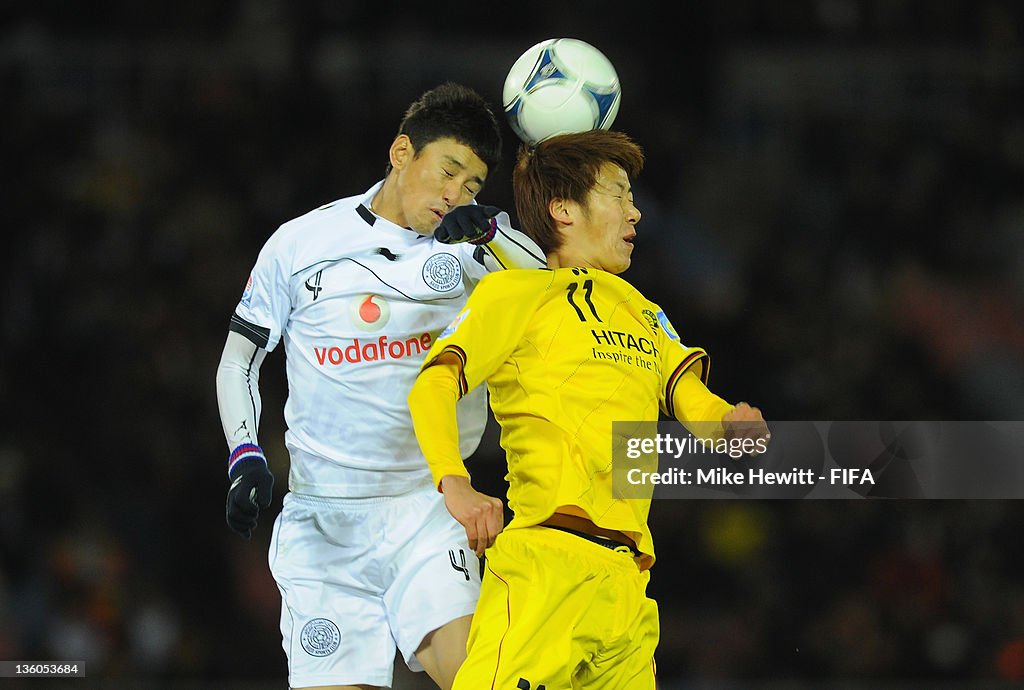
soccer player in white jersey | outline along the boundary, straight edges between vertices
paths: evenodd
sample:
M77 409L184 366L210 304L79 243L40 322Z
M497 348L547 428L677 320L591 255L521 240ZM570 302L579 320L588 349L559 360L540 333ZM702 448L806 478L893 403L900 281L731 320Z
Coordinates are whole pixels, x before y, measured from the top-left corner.
M227 520L232 529L249 538L260 511L271 504L273 479L256 435L261 408L257 374L267 352L284 342L289 395L284 410L290 459L289 486L270 541L270 568L282 594L281 626L291 687L391 687L396 647L412 670L425 670L440 688L449 688L464 654L470 621L479 593L479 564L461 525L448 514L417 443L407 406L407 396L433 340L465 305L470 290L488 271L506 267L542 268L544 255L530 239L509 227L509 217L474 200L501 157L501 134L492 110L475 91L446 83L427 92L410 106L390 147L386 177L365 192L329 203L282 225L263 246L232 318L217 377L219 411L229 447ZM459 402L460 444L464 458L475 450L487 420L484 387ZM481 513L481 519L499 525L504 516L498 499Z

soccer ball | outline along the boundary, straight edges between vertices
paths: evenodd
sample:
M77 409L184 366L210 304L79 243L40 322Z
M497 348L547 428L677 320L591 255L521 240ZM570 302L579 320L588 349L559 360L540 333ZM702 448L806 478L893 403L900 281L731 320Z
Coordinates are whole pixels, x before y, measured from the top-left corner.
M621 89L616 70L608 58L595 47L581 40L570 38L554 38L537 43L522 54L510 68L503 87L504 110L512 128L520 139L531 146L555 135L609 128L618 113L621 97Z

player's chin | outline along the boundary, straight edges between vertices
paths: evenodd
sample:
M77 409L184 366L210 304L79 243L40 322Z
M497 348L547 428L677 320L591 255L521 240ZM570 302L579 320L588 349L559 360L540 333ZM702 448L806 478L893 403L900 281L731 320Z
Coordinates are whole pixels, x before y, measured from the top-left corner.
M622 273L626 271L631 265L631 258L627 256L622 258L617 262L611 266L609 272L617 275Z
M408 228L423 236L431 236L439 226L441 221L435 216L431 216L430 218L412 225Z

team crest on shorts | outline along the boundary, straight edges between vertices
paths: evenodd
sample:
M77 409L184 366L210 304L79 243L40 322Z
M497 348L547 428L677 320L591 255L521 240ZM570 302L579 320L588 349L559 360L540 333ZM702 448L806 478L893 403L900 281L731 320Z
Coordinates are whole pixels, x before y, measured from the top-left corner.
M461 282L461 267L459 261L454 255L446 253L432 255L424 264L422 274L423 279L430 288L438 292L446 292L455 288Z
M329 619L323 618L316 618L309 621L303 626L300 637L302 647L310 655L316 657L324 657L336 652L340 645L341 634L337 625Z

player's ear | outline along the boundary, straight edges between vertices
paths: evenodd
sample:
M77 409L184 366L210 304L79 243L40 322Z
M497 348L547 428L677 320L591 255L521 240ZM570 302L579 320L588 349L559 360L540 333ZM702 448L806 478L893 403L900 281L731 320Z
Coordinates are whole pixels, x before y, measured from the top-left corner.
M568 200L559 198L554 198L549 201L548 206L549 215L554 219L557 224L568 225L573 223L573 214L571 204Z
M394 140L389 150L389 160L393 168L401 168L410 160L414 157L414 151L412 143L407 134L399 134Z

